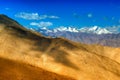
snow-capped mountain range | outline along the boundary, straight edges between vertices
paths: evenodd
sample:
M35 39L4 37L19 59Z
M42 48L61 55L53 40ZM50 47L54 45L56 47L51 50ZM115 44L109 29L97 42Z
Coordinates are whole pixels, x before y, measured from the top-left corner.
M120 27L120 26L117 26L116 28L115 27L112 27L112 28L111 27L108 27L108 28L102 28L98 26L93 26L93 27L84 27L79 29L74 27L64 27L64 26L61 26L53 29L49 29L45 27L41 27L36 29L33 28L29 28L33 30L37 30L37 31L45 34L45 33L57 33L57 32L73 32L73 33L81 33L82 32L82 33L91 33L91 34L97 34L100 35L100 34L113 34L113 33L116 34L116 33L119 33L119 28L118 27ZM111 29L113 29L111 30ZM111 29L110 28L111 28ZM116 29L117 28L117 29ZM113 30L114 29L114 30Z
M35 28L31 28L31 29L36 31L39 32L45 36L49 36L54 38L59 37L63 37L73 41L79 42L87 44L98 44L107 46L116 47L120 47L120 26L116 26L103 28L98 26L88 27L84 27L79 29L74 27L66 27L62 26L57 28L51 29L49 29L45 27L36 28L35 26Z
M97 26L93 26L95 27L86 28L88 27L84 28L82 28L81 27L80 32L92 33L99 34L109 34L114 33L110 31L105 28L101 28Z

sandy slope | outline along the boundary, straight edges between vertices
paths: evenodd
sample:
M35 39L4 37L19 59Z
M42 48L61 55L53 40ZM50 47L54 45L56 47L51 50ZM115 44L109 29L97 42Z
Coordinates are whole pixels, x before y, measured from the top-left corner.
M64 76L58 75L57 74L46 71L40 68L37 68L33 66L18 62L2 58L0 58L0 80L74 80L70 78Z
M14 26L5 26L1 25L0 28L0 57L7 59L13 60L26 63L31 65L34 66L39 67L43 69L63 75L71 77L78 80L120 80L120 49L118 48L112 48L95 45L88 45L72 42L68 40L60 38L56 38L52 39L53 38L48 38L44 37L39 34L38 33L29 31L20 27Z

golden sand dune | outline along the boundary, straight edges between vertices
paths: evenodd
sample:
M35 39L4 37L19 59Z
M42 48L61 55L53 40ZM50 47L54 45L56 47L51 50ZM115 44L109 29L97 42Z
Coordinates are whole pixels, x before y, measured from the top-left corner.
M49 38L45 37L40 34L36 32L30 31L26 29L21 26L15 25L18 23L14 23L14 25L2 25L0 27L0 57L4 58L5 59L9 59L15 61L23 62L30 65L41 68L45 70L53 72L58 74L63 75L74 78L74 79L79 80L120 80L120 48L115 48L105 47L97 45L89 45L78 43L73 42L66 39L58 38ZM36 76L34 75L36 78L37 76L36 74Z

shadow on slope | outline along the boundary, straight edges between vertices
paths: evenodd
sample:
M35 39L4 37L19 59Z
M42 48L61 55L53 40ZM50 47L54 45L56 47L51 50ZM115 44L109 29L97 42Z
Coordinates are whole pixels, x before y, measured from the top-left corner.
M0 58L0 80L74 80L74 79L64 76L60 75L50 72L46 71L42 69L31 66L23 63L17 62L10 60L2 58Z

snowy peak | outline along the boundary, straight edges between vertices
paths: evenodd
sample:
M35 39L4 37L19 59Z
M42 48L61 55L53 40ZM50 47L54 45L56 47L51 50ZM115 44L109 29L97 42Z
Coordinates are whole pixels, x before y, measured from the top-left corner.
M76 28L68 27L60 26L62 27L59 27L52 30L55 32L64 32L62 31L66 32L64 31L71 32L79 32Z
M99 29L99 27L97 26L95 26L88 29L91 31L95 31Z
M109 34L113 33L105 28L103 28L96 26L95 26L88 28L89 27L85 27L78 30L81 32L89 33L100 34Z
M61 26L63 27L60 27L53 29L53 32L64 32L62 31L66 32L64 31L71 32L77 32L75 33L82 32L87 33L100 34L109 34L113 33L105 28L97 27L99 26L87 27L81 28L79 29L71 27L67 27Z
M40 27L36 29L30 28L33 30L35 30L42 33L52 33L63 32L67 32L80 33L85 33L96 34L100 35L101 34L110 34L119 32L116 30L115 32L114 30L112 31L111 29L99 27L100 26L87 27L79 28L71 27L67 27L62 26L52 29L50 29L46 27Z

